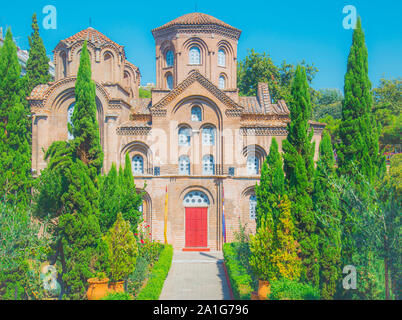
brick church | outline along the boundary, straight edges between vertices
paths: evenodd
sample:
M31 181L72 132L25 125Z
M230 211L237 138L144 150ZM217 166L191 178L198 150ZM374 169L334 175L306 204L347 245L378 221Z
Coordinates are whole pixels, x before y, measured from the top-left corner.
M104 173L108 172L112 164L123 165L127 152L132 160L132 170L136 185L139 191L146 185L144 201L141 210L155 240L164 241L164 216L166 187L169 194L167 228L167 240L177 249L222 250L224 224L226 232L226 241L231 241L240 223L254 231L256 198L253 190L259 179L261 165L269 150L272 137L276 138L280 147L287 134L286 125L289 120L289 110L284 100L272 103L267 83L259 83L256 96L241 97L238 93L236 76L237 62L237 46L241 31L209 15L200 13L189 13L152 30L155 41L156 75L156 88L152 89L150 98L139 98L140 75L139 68L127 60L124 48L93 28L88 28L59 42L54 51L55 77L54 82L36 87L28 98L33 116L32 143L32 162L33 174L37 176L46 165L43 152L55 141L72 139L67 125L71 118L74 106L74 88L82 45L87 39L92 65L92 77L96 85L96 100L101 143L104 154ZM314 128L317 155L318 146L325 124L311 122L310 126Z

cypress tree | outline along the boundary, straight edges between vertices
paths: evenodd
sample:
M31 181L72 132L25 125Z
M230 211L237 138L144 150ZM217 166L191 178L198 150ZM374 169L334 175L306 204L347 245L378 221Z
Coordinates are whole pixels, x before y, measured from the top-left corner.
M29 52L29 59L28 57L26 68L28 84L28 88L27 93L29 94L37 85L41 84L45 84L51 80L51 76L49 72L49 59L46 54L46 50L44 45L42 39L39 34L39 26L38 26L36 13L34 13L32 17L32 33L30 37L28 37L30 47Z
M374 117L371 113L373 102L371 91L371 83L368 76L368 55L360 17L359 17L354 31L352 44L348 58L347 71L345 75L344 92L344 101L342 107L342 120L339 129L341 141L338 147L339 170L341 174L352 174L352 166L356 165L359 171L372 182L377 174L383 172L383 160L379 153L379 130Z
M99 174L103 163L103 154L100 143L100 137L97 116L95 83L91 80L91 65L89 53L87 49L87 42L85 41L82 47L80 61L75 88L75 105L72 120L73 126L68 129L73 134L74 138L72 142L73 147L76 152L79 159L89 168L91 177L94 181Z
M43 205L48 197L53 211L59 215L56 228L57 242L57 254L62 264L64 289L68 294L67 298L74 299L81 299L85 297L88 278L92 277L100 270L105 271L107 255L104 243L101 239L101 232L99 222L99 203L98 176L102 163L102 154L96 117L95 88L91 76L91 67L89 55L85 42L82 49L79 70L75 87L76 97L76 104L72 121L74 139L68 142L60 141L53 143L46 153L46 157L49 161L41 188L42 192L48 185L55 189L43 195L38 207L43 210ZM49 184L49 179L55 176L60 176L60 180L53 184Z
M100 184L99 199L100 218L99 220L102 233L107 232L112 226L116 220L117 215L120 211L120 196L121 192L120 187L116 165L113 163L111 168L108 174L103 177Z
M128 221L129 221L133 232L135 233L137 230L137 226L140 221L141 217L141 213L138 209L142 202L142 194L137 193L132 172L130 158L128 152L125 158L125 162L124 171L120 166L120 173L119 171L120 181L120 188L121 192L120 199L120 212L122 212L123 218Z
M306 76L305 69L298 66L295 73L291 91L292 97L290 103L290 116L291 122L287 125L288 132L287 139L283 141L284 159L284 168L289 196L292 203L292 214L295 220L296 228L295 236L300 246L301 251L299 255L302 261L302 265L301 280L310 282L314 285L318 285L319 279L319 265L318 238L315 233L316 221L314 215L311 194L313 185L312 180L314 172L314 164L313 160L314 152L314 145L311 141L313 134L313 130L309 131L309 120L311 116L311 104L308 84Z
M15 46L10 28L8 29L6 35L3 46L0 50L0 192L6 195L8 199L17 201L21 205L27 204L29 200L31 181L31 155L29 141L29 135L27 129L30 125L27 111L25 107L25 100L24 79L20 79L21 68L18 61L16 44Z
M335 163L330 136L328 132L324 131L319 149L319 158L315 172L314 185L314 192L312 197L317 218L317 233L319 237L320 259L320 283L321 297L326 300L333 299L341 272L341 248L342 250L341 236L339 202L339 198L331 186L331 180L335 178Z
M261 217L271 215L275 223L279 215L278 205L280 200L281 195L283 195L285 187L284 180L284 176L282 158L279 152L278 144L275 138L272 138L269 154L263 164L261 172L260 184L257 184L255 190L257 201L256 215L257 229L259 226Z

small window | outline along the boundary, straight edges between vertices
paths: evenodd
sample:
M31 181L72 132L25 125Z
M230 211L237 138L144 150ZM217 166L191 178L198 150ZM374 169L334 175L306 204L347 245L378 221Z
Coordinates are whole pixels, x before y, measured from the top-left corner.
M259 161L257 157L255 156L248 156L247 159L247 173L250 175L257 175L259 171Z
M184 155L179 157L179 174L182 175L190 175L190 160L188 156Z
M179 130L178 135L178 142L179 146L190 146L191 132L189 128L185 127L181 127Z
M143 158L142 156L138 155L137 155L133 157L132 162L132 171L134 175L141 175L144 173Z
M174 89L173 88L173 76L170 74L169 74L166 79L167 81L167 88L170 90Z
M218 52L218 66L220 66L225 67L226 65L226 59L224 50L220 49Z
M202 115L201 108L198 106L193 106L191 110L191 121L200 122L202 121Z
M214 159L212 155L206 155L203 157L202 164L203 175L213 175L215 171L215 168Z
M249 215L250 219L255 219L256 217L256 213L257 199L255 195L251 195L249 199Z
M67 123L70 124L71 128L73 126L72 119L74 110L75 102L68 107L67 114ZM68 134L68 140L70 140L74 139L72 132L71 133L69 129L67 126Z
M167 51L166 55L165 59L166 57L166 64L168 67L173 66L174 62L174 59L173 52L174 51L171 50Z
M219 78L219 89L223 90L224 88L225 90L225 78L222 74Z
M205 146L211 146L215 145L215 129L212 127L208 126L208 127L203 128L202 133L202 144Z
M190 48L189 55L189 64L201 64L201 58L200 49L198 47L194 46Z

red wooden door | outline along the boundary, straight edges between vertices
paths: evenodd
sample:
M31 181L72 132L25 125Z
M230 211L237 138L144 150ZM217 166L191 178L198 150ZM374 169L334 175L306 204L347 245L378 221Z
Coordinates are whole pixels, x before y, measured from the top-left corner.
M188 207L184 210L186 210L186 222L185 224L186 232L185 247L207 247L207 207L202 207L198 208L194 207Z

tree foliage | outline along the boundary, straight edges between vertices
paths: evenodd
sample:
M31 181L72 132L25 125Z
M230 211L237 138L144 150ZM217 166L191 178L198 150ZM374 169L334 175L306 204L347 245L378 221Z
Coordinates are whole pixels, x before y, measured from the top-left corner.
M279 205L281 211L276 228L276 237L274 243L275 250L274 248L272 255L272 262L276 265L278 274L277 277L279 279L283 278L291 280L298 280L301 272L301 262L298 256L299 245L294 236L294 225L291 213L291 203L285 194Z
M312 180L314 171L314 164L313 160L314 152L314 143L311 143L313 134L313 130L309 131L309 120L311 116L312 109L305 70L298 65L293 82L291 92L292 96L290 106L290 117L291 121L288 125L288 134L287 139L283 141L284 161L284 168L289 196L292 203L292 215L295 220L296 230L296 239L300 245L301 251L299 255L302 261L301 281L308 281L314 285L317 285L319 280L319 265L318 238L316 234L316 220L313 211L313 205L311 197L313 186Z
M99 127L97 120L97 113L95 88L95 84L91 78L91 63L86 41L85 41L82 47L80 61L75 88L75 102L74 111L72 117L73 126L69 125L69 130L74 137L71 143L74 150L77 154L77 157L90 169L90 175L93 180L99 175L103 162L103 154L100 143Z
M353 35L353 40L348 59L347 70L345 77L344 92L344 100L342 108L342 121L340 125L340 132L341 142L337 148L338 152L340 174L350 174L355 162L359 170L372 181L383 170L383 159L379 155L379 146L378 142L379 132L375 119L371 112L373 105L373 100L371 92L371 83L368 76L368 55L365 43L365 39L361 24L361 20L359 17Z
M129 222L124 220L121 213L118 213L116 221L106 235L105 240L108 250L108 255L110 271L110 277L111 281L121 281L126 279L134 270L138 253L138 249L137 242L131 230Z
M61 141L53 143L46 152L45 158L48 162L48 166L42 173L37 192L36 201L37 213L41 216L51 213L58 217L54 230L57 240L56 244L57 256L61 263L63 272L64 289L69 299L81 299L85 297L87 279L91 277L103 267L106 257L105 245L101 240L101 232L98 219L99 215L99 203L98 176L103 159L96 116L95 89L91 76L91 67L89 55L85 41L81 53L80 64L75 87L75 95L76 104L74 110L72 122L72 131L75 138L69 142ZM58 176L56 180L51 179Z
M241 61L239 61L237 71L237 81L239 90L239 94L244 96L257 95L258 82L263 82L268 83L272 99L276 101L283 99L287 101L290 95L291 82L295 73L295 69L294 65L286 63L284 60L280 66L276 66L269 55L266 53L258 53L251 49L246 57ZM312 65L307 65L304 61L300 64L305 65L310 83L311 82L318 70Z
M279 211L278 206L280 197L283 193L285 188L282 158L279 152L278 144L275 138L272 138L272 140L269 154L263 164L261 171L260 183L256 185L255 192L257 198L256 217L257 229L260 224L261 218L271 215L275 222L279 215Z
M402 128L402 117L401 113L402 109L402 78L397 78L395 79L381 79L380 84L377 88L373 89L374 102L373 111L377 121L381 126L380 143L382 147L389 145L401 144Z
M21 68L18 61L17 50L13 40L11 30L8 28L3 46L0 49L0 193L6 196L10 201L16 201L20 205L25 205L29 203L30 187L32 182L31 177L31 150L29 142L29 115L27 111L25 98L26 94L25 89L25 79L20 78Z
M45 84L51 80L51 76L49 72L49 59L46 54L46 50L41 37L40 38L39 29L36 13L34 13L32 17L32 33L30 37L28 37L30 47L29 52L29 57L27 61L26 69L28 84L27 94L29 95L32 90L38 85Z
M269 281L275 280L277 275L277 269L276 265L272 262L272 258L274 235L274 225L273 221L272 216L268 215L261 219L259 227L255 235L250 235L250 250L251 254L249 263L252 269L255 274L260 280Z
M321 141L319 151L319 158L315 172L314 183L314 191L312 197L315 211L317 218L317 233L319 237L320 265L320 282L321 298L328 300L334 298L339 280L341 271L341 247L342 249L339 204L339 200L337 194L331 185L331 179L335 179L335 162L332 148L331 139L328 132L324 132Z

